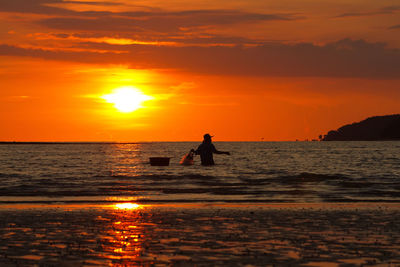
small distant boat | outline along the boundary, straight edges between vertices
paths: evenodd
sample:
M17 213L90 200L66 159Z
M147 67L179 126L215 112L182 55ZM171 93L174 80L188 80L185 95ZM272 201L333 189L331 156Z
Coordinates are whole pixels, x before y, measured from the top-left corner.
M170 158L168 157L150 157L150 165L153 166L169 166Z

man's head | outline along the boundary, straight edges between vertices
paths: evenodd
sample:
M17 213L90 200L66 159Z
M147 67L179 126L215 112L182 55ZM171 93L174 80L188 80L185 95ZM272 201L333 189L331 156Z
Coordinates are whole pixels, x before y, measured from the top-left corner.
M211 141L211 138L214 136L211 136L211 135L207 133L206 135L205 133L203 137L205 141Z

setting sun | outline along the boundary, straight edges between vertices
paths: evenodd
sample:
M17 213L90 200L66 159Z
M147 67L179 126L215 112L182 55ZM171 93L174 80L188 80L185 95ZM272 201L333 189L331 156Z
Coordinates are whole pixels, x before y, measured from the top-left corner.
M148 100L154 99L153 97L146 95L138 89L130 86L121 87L114 90L113 93L101 96L101 98L105 100L109 103L114 104L115 108L122 112L129 113L127 112L132 112L142 107L142 103Z

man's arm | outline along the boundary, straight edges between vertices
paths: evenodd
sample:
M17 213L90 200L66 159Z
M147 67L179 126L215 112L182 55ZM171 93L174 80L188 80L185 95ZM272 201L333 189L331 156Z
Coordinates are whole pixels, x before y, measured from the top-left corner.
M195 155L199 155L201 152L202 148L202 144L200 144L197 149L197 150L192 149L195 154Z
M226 152L217 150L213 144L212 143L212 147L213 153L218 154L223 154L230 155L230 152Z

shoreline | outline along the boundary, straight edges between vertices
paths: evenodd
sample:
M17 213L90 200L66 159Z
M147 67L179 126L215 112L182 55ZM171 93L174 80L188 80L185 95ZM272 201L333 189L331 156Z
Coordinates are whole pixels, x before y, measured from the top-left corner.
M41 209L64 208L68 209L72 208L81 209L104 209L113 208L119 204L132 204L136 207L140 207L147 208L151 207L164 208L170 208L172 207L185 209L196 208L236 208L240 209L247 208L278 209L326 209L330 210L341 209L375 209L379 208L392 209L400 209L400 203L394 202L319 202L321 203L313 202L272 202L268 203L250 202L141 202L126 200L114 200L101 202L96 201L92 202L83 201L69 202L60 201L46 202L0 202L0 211L7 209L15 209L19 210L30 209Z
M213 199L205 198L200 199L192 198L177 198L167 199L164 197L153 196L151 198L136 196L111 196L56 196L0 196L0 205L30 205L40 205L87 205L105 205L120 202L131 202L143 205L193 205L236 205L257 205L261 206L270 205L350 205L357 205L361 206L366 205L387 205L400 206L400 199L336 199L329 201L318 201L319 199L307 201L288 199L284 201L281 199L234 199L223 199L217 198Z

